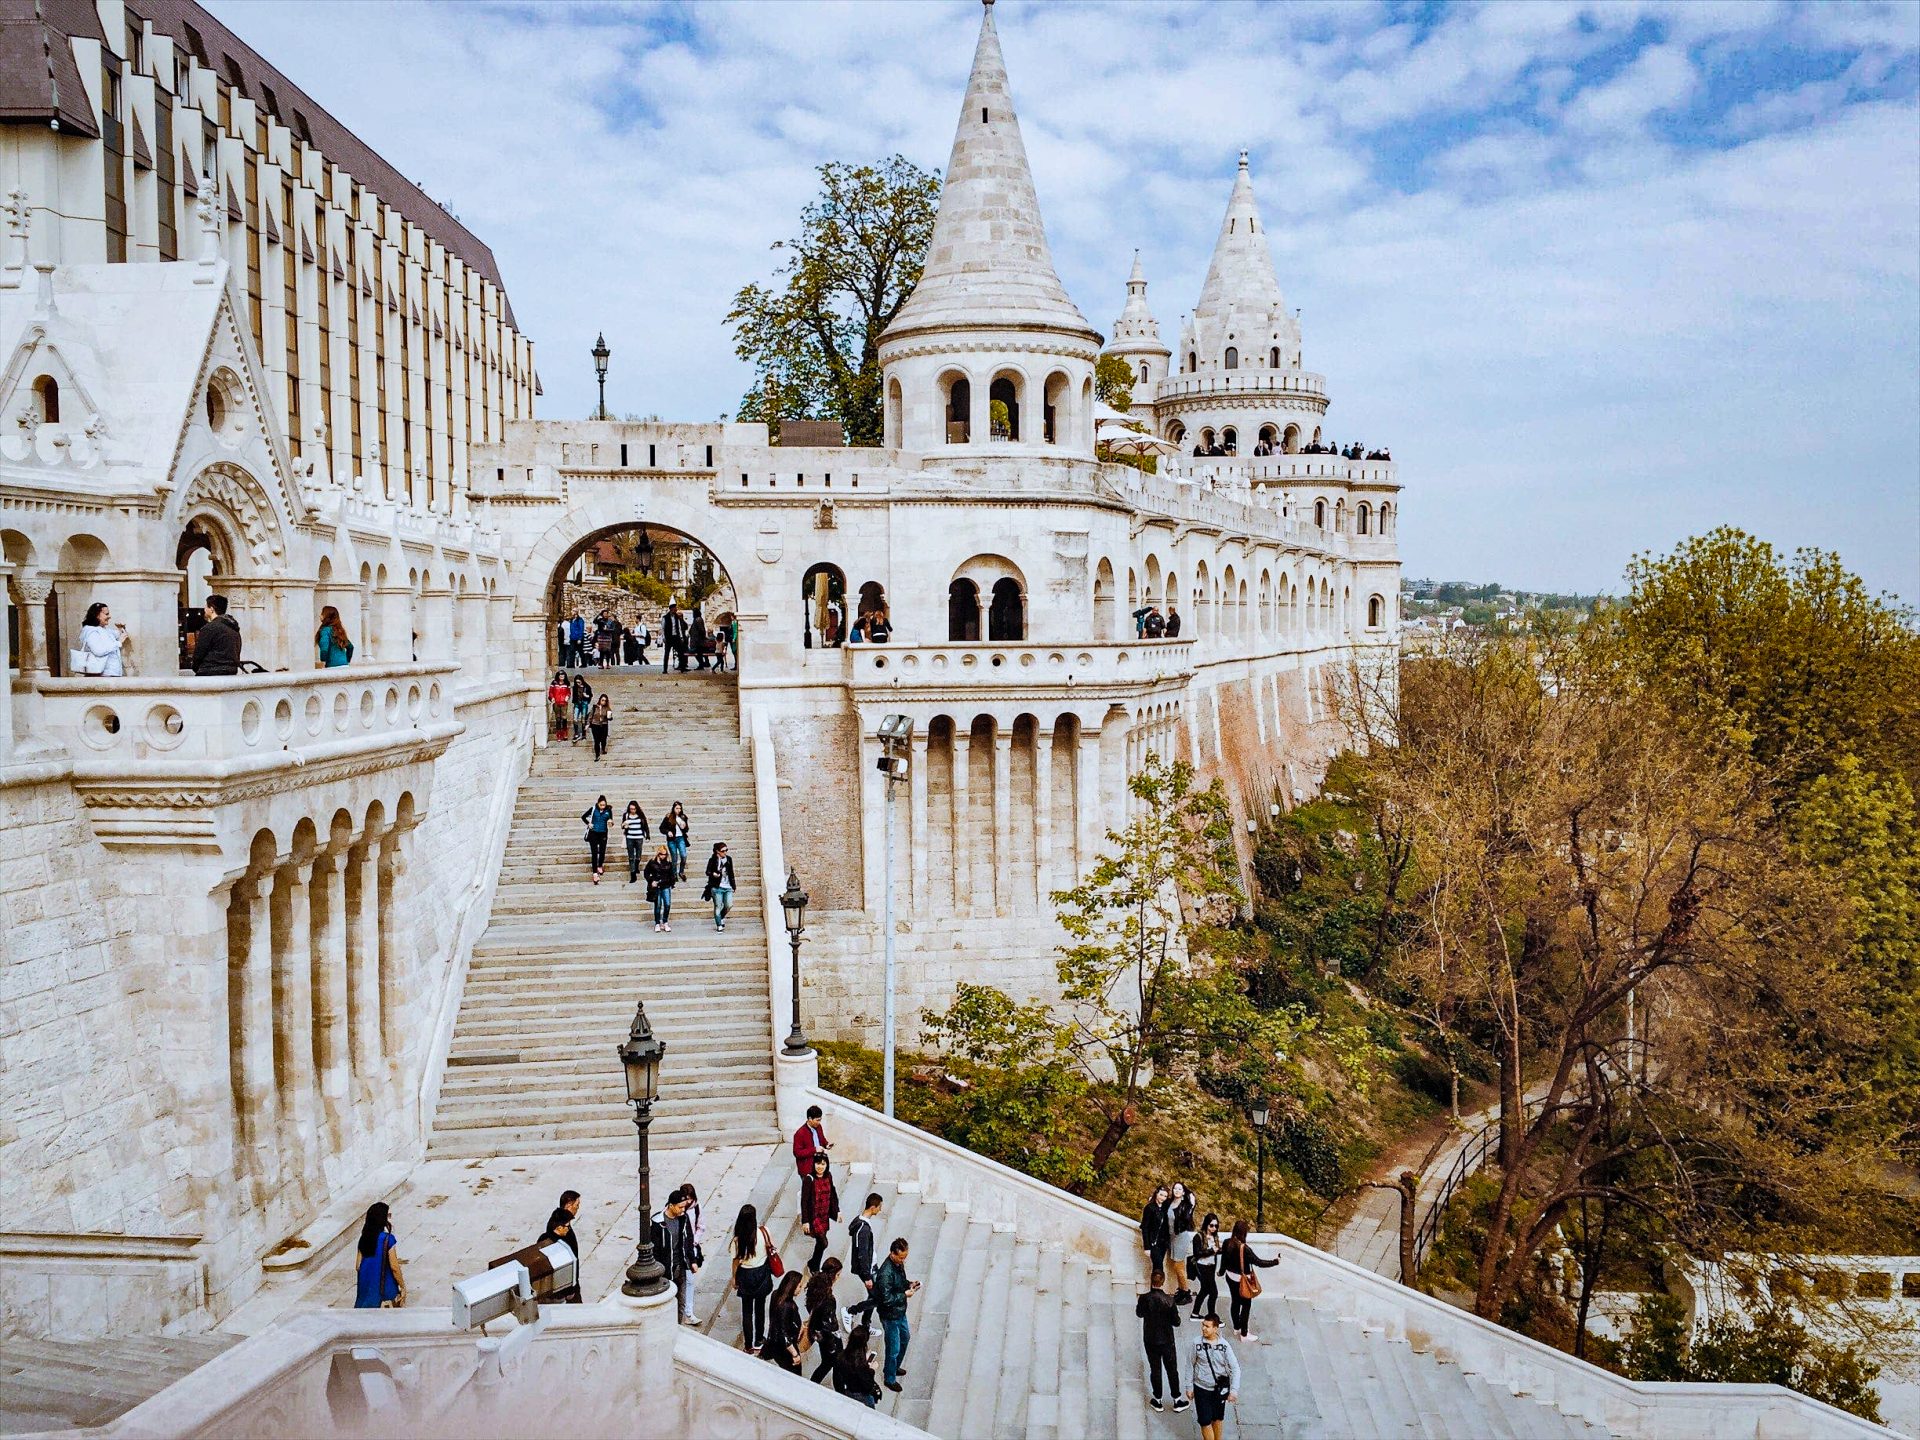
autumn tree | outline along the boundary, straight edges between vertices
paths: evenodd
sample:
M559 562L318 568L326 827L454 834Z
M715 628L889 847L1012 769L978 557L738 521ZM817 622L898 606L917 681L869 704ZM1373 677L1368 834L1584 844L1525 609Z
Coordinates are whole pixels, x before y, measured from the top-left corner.
M940 177L896 155L875 166L829 162L820 166L821 192L802 209L799 235L774 245L787 254L773 286L750 283L739 290L726 320L734 327L736 354L753 367L754 378L737 411L741 421L782 417L838 420L849 446L878 446L884 437L878 341L920 278L940 195Z

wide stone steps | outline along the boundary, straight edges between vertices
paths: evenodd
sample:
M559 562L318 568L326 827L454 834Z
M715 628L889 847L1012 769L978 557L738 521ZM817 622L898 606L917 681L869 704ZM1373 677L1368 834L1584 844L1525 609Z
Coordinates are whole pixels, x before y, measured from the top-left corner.
M858 1163L839 1176L843 1218L834 1226L827 1254L848 1258L846 1226L870 1190L884 1197L875 1229L878 1254L898 1235L910 1241L909 1272L923 1287L909 1307L912 1335L901 1393L883 1392L880 1409L948 1440L1077 1440L1085 1435L1135 1440L1186 1440L1194 1433L1191 1415L1151 1411L1134 1282L1058 1246L1022 1238L1014 1229L973 1219L964 1205L930 1200L913 1187L896 1187ZM1255 1344L1236 1346L1244 1374L1236 1421L1230 1414L1228 1434L1250 1440L1348 1440L1352 1437L1422 1437L1426 1440L1553 1440L1602 1436L1605 1432L1323 1308L1270 1291L1254 1303ZM804 1266L813 1245L799 1225L797 1176L784 1148L772 1157L750 1197L790 1269ZM705 1332L739 1345L739 1304L727 1285L731 1216L712 1215L705 1240L708 1263L696 1283L696 1315ZM1191 1341L1199 1329L1189 1318L1178 1331L1181 1381L1190 1384ZM842 1307L856 1303L863 1291L845 1272L836 1290ZM797 1404L805 1404L805 1379L789 1381ZM877 1371L884 1346L876 1323L873 1342ZM809 1376L817 1356L809 1353L802 1363Z
M615 1052L641 999L668 1052L652 1132L659 1141L699 1145L763 1143L774 1137L772 1023L750 751L739 740L732 680L685 686L629 671L590 678L614 698L613 744L607 759L593 763L589 744L552 743L538 752L520 789L488 924L471 957L428 1150L434 1156L469 1156L629 1146L634 1134ZM695 826L686 879L677 886L673 933L654 932L642 885L627 883L624 838L609 836L607 869L599 886L592 883L580 814L603 791L618 809L638 798L655 826L677 798ZM706 856L715 838L728 841L740 886L726 932L715 931L709 907L700 901Z
M237 1335L211 1334L177 1338L105 1337L79 1341L52 1341L12 1335L0 1349L0 1434L85 1429L106 1424L240 1342Z

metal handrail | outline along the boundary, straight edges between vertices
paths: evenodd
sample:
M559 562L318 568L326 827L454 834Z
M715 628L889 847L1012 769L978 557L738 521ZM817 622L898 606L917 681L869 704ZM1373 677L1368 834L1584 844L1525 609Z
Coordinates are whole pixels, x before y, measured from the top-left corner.
M1477 1130L1457 1154L1440 1189L1417 1228L1414 1244L1414 1263L1416 1273L1424 1263L1428 1250L1438 1234L1444 1212L1458 1189L1485 1165L1489 1152L1497 1145L1502 1117L1496 1115ZM1524 1104L1523 1125L1537 1118L1544 1101L1537 1098Z

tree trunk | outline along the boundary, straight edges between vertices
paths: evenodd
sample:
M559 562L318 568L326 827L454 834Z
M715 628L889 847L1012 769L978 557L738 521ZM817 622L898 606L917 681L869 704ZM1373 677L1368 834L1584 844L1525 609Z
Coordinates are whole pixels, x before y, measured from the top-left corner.
M1418 1178L1411 1170L1403 1170L1397 1178L1397 1188L1400 1194L1399 1230L1398 1234L1399 1272L1401 1283L1409 1287L1417 1287L1417 1260L1416 1255Z
M1509 1015L1506 1033L1501 1038L1499 1058L1500 1120L1499 1161L1503 1168L1511 1170L1518 1163L1526 1121L1520 1035L1517 1016Z
M1131 1106L1123 1108L1109 1120L1094 1148L1090 1161L1092 1170L1097 1173L1103 1171L1112 1155L1133 1125ZM1068 1188L1070 1193L1085 1194L1086 1182L1077 1181Z

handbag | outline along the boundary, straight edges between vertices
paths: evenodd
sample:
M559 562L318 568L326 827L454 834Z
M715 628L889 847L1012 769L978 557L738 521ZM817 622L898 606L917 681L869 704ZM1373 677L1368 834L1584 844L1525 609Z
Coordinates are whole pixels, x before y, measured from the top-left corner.
M70 649L69 660L69 669L74 675L89 676L99 676L104 674L105 666L105 657L96 656L84 647Z
M1257 1275L1250 1265L1248 1270L1240 1277L1236 1287L1239 1295L1242 1299L1251 1300L1262 1293L1261 1283Z
M770 1236L765 1226L762 1226L760 1232L764 1243L769 1253L769 1267L771 1275L776 1278L784 1277L785 1272L784 1263L778 1251L773 1248Z

